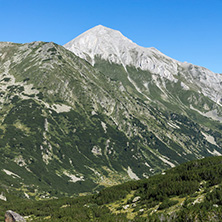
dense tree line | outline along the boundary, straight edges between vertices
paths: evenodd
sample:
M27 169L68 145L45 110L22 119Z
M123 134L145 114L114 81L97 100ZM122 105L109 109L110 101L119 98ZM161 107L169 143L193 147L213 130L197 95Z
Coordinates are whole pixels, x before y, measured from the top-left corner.
M212 157L201 160L188 162L182 165L166 171L164 175L156 175L150 178L137 181L132 181L116 186L104 189L97 194L74 198L63 198L50 200L38 201L20 198L9 194L5 191L8 201L0 201L0 220L4 221L4 212L10 209L17 212L22 215L31 215L35 221L105 221L166 221L221 221L222 215L222 157ZM132 205L134 197L139 196L140 198L134 211L138 210L137 216L132 220L127 219L126 214L122 213L117 214L113 214L107 206L107 204L123 199L133 191L133 196L126 202ZM170 214L165 210L175 205L179 202L173 199L175 197L184 197L185 199L180 209ZM156 212L145 217L141 217L140 206L147 209L151 208L155 206L159 206ZM201 189L205 198L199 203L193 204L197 192Z

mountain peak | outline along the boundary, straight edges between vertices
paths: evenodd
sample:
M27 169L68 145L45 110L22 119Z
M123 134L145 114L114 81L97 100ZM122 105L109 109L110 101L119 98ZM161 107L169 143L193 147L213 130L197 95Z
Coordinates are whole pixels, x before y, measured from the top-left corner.
M100 25L98 25L90 29L64 45L64 47L71 51L78 56L86 60L94 65L96 57L113 63L119 64L124 66L125 70L127 66L133 66L139 68L143 70L147 70L158 73L163 70L162 66L167 66L166 70L173 69L173 73L177 72L176 71L176 65L178 62L166 56L156 49L152 47L153 48L145 48L138 45L126 37L119 31ZM169 60L171 61L169 66Z
M112 63L118 64L123 66L126 72L129 66L155 74L154 80L158 75L162 80L167 79L173 82L178 82L178 72L185 69L192 76L201 78L201 81L197 81L197 85L204 89L203 90L205 95L207 95L215 101L220 103L221 97L218 93L221 89L221 76L210 71L202 67L195 66L188 63L182 63L165 55L153 47L147 48L142 47L133 42L123 35L119 31L108 28L101 25L98 25L82 34L63 46L78 56L86 60L93 65L99 60L103 60ZM211 88L209 89L206 87L202 87L202 84ZM210 78L211 86L207 83ZM212 95L212 90L216 91ZM200 77L199 73L203 74Z
M112 29L108 27L104 26L100 24L96 26L95 26L87 31L88 32L95 30L98 30L96 31L100 30L107 31L111 31L115 32L115 31L119 32L119 31Z
M103 38L107 40L108 41L120 40L124 40L127 41L132 42L132 41L124 36L120 31L109 28L102 25L98 25L90 29L78 37L82 37L82 36L87 34L89 35L93 35L97 37L98 38Z
M102 42L107 42L111 43L111 42L124 40L126 41L133 42L127 38L119 31L106 27L102 25L98 25L94 27L85 32L65 45L67 45L71 43L77 42L77 40L81 39L81 42L83 39L88 41L97 39L95 40Z
M122 63L120 57L119 58L121 50L122 51L126 51L132 44L136 44L134 43L123 35L119 31L100 25L99 25L90 29L64 45L64 47L75 53L78 56L89 61L93 66L94 64L94 59L97 55L98 56L106 60L110 60L109 56L115 57L115 59L110 59L113 61L112 62L120 64ZM87 54L88 56L85 55Z

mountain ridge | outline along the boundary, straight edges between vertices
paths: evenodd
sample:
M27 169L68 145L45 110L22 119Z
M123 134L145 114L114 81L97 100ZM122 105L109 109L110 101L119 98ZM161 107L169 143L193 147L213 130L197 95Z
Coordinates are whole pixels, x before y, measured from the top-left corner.
M111 29L101 25L99 25L85 32L69 42L63 46L76 54L81 57L85 56L81 53L88 53L91 57L91 64L94 64L94 57L97 55L101 56L102 59L107 59L111 62L117 63L118 64L122 64L125 68L127 65L136 65L135 67L147 70L148 67L146 65L147 61L144 61L143 64L134 64L131 57L130 59L129 51L139 49L138 53L142 54L146 51L145 57L150 56L157 55L165 57L172 60L171 58L165 55L155 48L153 47L145 48L136 44L126 37L119 31ZM109 55L117 57L109 57ZM174 61L179 63L178 61L174 60Z
M154 48L145 48L134 43L118 31L99 25L85 32L64 45L64 47L73 52L73 53L89 62L94 66L96 62L96 57L109 62L122 65L127 73L127 67L131 66L144 71L148 71L168 80L176 82L178 81L177 75L180 73L188 72L184 75L189 75L190 82L194 81L197 87L200 88L204 95L209 97L219 104L222 100L222 84L221 86L222 78L221 74L214 73L208 69L185 62L181 62L171 58ZM185 88L189 88L186 82L182 82ZM200 79L195 82L198 77Z
M61 46L51 42L34 42L25 44L0 43L0 149L1 153L0 172L2 186L6 187L13 192L17 192L21 195L39 199L49 197L77 195L81 193L96 192L103 187L121 183L128 180L148 177L184 162L195 159L222 154L222 110L220 102L221 93L216 86L220 83L220 79L216 78L206 85L209 77L205 69L188 64L187 67L179 67L176 74L172 73L168 70L158 73L151 70L143 70L134 66L124 66L120 63L111 62L96 56L94 66L86 59L78 57L72 52ZM169 67L173 66L169 60L162 63ZM131 52L130 56L137 58L135 52ZM161 58L155 58L161 64ZM84 52L86 57L91 58Z

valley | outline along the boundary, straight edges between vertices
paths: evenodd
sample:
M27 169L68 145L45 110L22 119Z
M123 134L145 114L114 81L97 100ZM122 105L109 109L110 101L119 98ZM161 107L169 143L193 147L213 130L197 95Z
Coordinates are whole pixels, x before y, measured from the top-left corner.
M117 31L101 26L96 26L63 46L58 45L52 42L36 42L21 44L0 41L0 191L2 201L8 203L8 196L14 195L27 201L76 197L92 194L96 195L105 188L121 184L125 182L139 184L143 181L165 173L170 167L173 173L175 167L186 162L203 158L222 155L222 75L192 64L180 62L170 58L154 48L145 48L137 45ZM142 206L134 213L130 204L126 211L122 209L135 195L136 189L130 188L129 192L113 202L105 203L104 211L121 214L127 214L126 218L131 218L129 210L135 219L137 215L148 213ZM177 195L170 196L167 203L159 200L150 208L154 211L163 204L170 205L177 202L176 207L184 202L184 192ZM193 193L202 201L203 191L197 192L195 183ZM72 199L78 202L86 199ZM198 181L198 187L204 181Z

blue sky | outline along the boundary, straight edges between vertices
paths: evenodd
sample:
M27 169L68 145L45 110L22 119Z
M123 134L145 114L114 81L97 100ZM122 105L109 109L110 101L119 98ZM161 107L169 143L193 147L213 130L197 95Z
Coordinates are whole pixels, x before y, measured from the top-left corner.
M155 47L165 54L180 61L185 61L208 68L212 71L222 73L222 0L109 0L41 0L0 0L0 41L8 41L22 43L36 41L52 41L62 45L66 43L83 32L99 24L121 31L121 33L139 45L146 47Z

